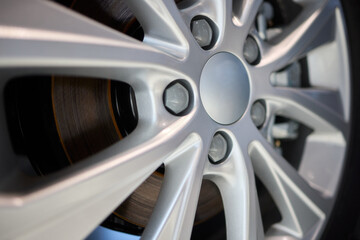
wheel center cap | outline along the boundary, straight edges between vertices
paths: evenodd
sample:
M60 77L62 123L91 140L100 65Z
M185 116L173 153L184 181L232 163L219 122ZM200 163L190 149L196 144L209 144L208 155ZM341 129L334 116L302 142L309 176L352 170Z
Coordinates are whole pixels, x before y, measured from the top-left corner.
M206 111L213 120L221 124L230 124L240 119L245 111L249 101L250 85L247 71L240 60L231 53L222 52L211 57L205 65L202 72L200 82L200 94L203 105Z

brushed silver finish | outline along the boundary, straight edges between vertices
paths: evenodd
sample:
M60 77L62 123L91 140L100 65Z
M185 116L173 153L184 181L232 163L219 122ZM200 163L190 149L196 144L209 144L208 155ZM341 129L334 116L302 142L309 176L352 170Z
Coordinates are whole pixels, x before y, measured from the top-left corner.
M250 91L250 85L247 71L240 60L232 54L224 52L216 54L209 59L203 68L200 80L200 94L202 103L209 116L215 121L221 124L230 124L240 119L248 106Z
M2 97L0 107L0 239L47 239L50 235L54 239L84 239L161 164L165 164L166 174L156 207L143 235L142 239L190 239L202 178L210 179L217 185L221 193L225 211L227 238L231 240L272 238L319 239L334 206L342 173L349 133L350 109L350 82L348 50L342 9L338 0L297 1L302 7L300 14L274 38L263 40L257 36L254 25L262 0L233 1L199 0L177 7L174 1L132 0L126 1L144 28L145 35L144 42L140 42L50 1L2 0L0 11L0 89L2 93L9 79L25 75L54 74L99 77L127 82L133 87L137 103L139 122L134 132L120 142L74 166L42 178L27 175L18 167L28 160L12 152ZM299 170L294 169L268 142L275 114L286 117L306 125L314 130L306 141ZM310 82L315 87L307 89L272 86L270 80L271 73L279 71L304 56L308 57ZM163 105L163 92L174 79L184 79L193 94L193 107L187 115L181 117L170 115ZM282 215L282 220L264 234L255 183L255 174L259 177L271 194ZM214 22L219 31L214 46L205 52L194 38L189 27L192 19L198 15L206 16ZM225 132L231 140L232 147L225 161L219 164L211 164L207 159L213 135L219 131ZM243 51L244 44L249 33L256 38L261 55L259 63L253 66L246 62ZM266 119L260 131L254 124L248 106L261 99L266 103Z

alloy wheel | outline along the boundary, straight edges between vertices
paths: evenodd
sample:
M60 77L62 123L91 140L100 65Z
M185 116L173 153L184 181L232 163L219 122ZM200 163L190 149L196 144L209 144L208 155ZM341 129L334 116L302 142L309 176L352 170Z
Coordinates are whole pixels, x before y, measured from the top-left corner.
M112 29L53 2L32 0L34 1L3 1L0 11L0 85L2 90L10 79L26 75L48 75L81 76L117 80L132 86L136 100L138 122L134 131L122 140L74 165L43 177L28 176L19 166L27 160L12 151L5 114L1 114L1 152L0 233L4 239L28 238L41 239L50 235L60 239L72 239L85 238L159 167L163 164L166 172L155 207L142 235L143 239L190 239L202 181L206 179L215 183L220 192L223 204L227 239L253 239L289 237L297 239L319 237L323 230L332 211L342 173L349 133L350 105L350 81L346 37L341 6L338 1L297 1L299 11L291 21L279 28L262 25L266 6L261 0L233 1L204 0L175 2L170 0L154 1L131 0L126 2L145 31L142 42ZM256 181L261 181L271 196L281 215L281 221L272 224L264 231ZM301 151L286 154L286 142L300 135L303 127L309 130L301 145ZM194 21L212 31L195 30ZM288 159L298 158L295 165ZM301 74L306 75L306 84ZM3 103L0 110L5 112Z

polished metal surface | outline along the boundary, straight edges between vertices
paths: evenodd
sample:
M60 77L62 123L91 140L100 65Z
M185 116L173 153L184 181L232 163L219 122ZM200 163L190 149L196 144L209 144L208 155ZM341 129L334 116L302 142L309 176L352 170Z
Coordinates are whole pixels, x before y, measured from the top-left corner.
M260 51L257 43L252 37L248 37L245 42L244 47L244 57L247 62L251 64L255 64L259 59L260 55Z
M238 120L243 114L248 106L250 91L250 85L247 71L240 60L232 54L224 52L216 54L209 59L202 70L200 81L200 94L202 103L206 111L213 120L221 124L231 124Z
M266 109L263 103L259 101L258 101L254 103L251 108L251 116L252 120L254 123L256 127L261 127L264 123L266 120Z
M221 133L216 133L213 138L211 143L209 153L209 157L213 164L214 163L220 163L220 161L224 160L228 151L228 150L229 145L227 141Z
M190 103L190 95L187 89L181 84L177 82L173 84L166 88L164 95L164 103L167 108L174 114L178 114L182 112L187 109Z
M151 218L142 235L142 239L190 239L202 178L209 179L217 185L221 193L225 211L227 238L231 240L260 239L314 239L319 238L328 220L336 198L348 141L350 114L350 83L348 50L342 10L338 0L297 1L302 7L300 14L275 37L264 40L257 36L254 23L262 0L235 1L199 0L177 7L173 0L130 0L126 1L143 27L145 34L144 42L138 41L52 2L39 0L25 1L2 0L0 11L0 88L2 92L9 79L25 75L57 74L107 78L126 82L133 87L136 98L139 122L134 132L120 142L74 166L42 178L26 175L19 167L28 160L13 153L6 123L3 101L0 106L0 239L47 239L50 235L54 239L84 239L161 164L165 165L166 173L158 201ZM314 131L306 140L299 170L295 169L275 150L268 140L275 114L303 123ZM163 94L166 88L175 79L184 79L193 94L193 108L183 117L171 115L164 107ZM310 89L273 86L270 81L271 74L281 70L304 56L308 57ZM264 234L255 182L255 173L272 195L283 219ZM190 30L191 19L201 14L213 20L219 31L213 47L206 51L200 47ZM233 145L225 161L220 164L213 164L207 159L214 133L224 131ZM249 34L256 38L261 54L260 62L255 65L248 64L244 56L243 47ZM260 131L253 123L249 107L258 100L266 102L266 119Z
M198 20L193 20L191 24L191 30L194 37L198 43L201 47L205 47L210 45L213 37L213 31L210 25L207 21L206 19L196 19Z

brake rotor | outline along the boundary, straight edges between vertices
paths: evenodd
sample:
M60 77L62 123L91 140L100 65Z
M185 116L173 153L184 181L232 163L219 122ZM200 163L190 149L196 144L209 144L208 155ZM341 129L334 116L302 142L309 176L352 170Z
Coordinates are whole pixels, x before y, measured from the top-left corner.
M117 83L114 81L86 78L64 77L52 77L52 85L51 90L53 111L59 138L69 164L75 163L84 159L121 140L133 130L136 120L136 115L133 115L136 111L130 103L135 101L130 87L125 84ZM159 168L122 204L114 211L114 214L127 222L140 227L140 232L146 225L151 215L160 191L164 175L164 168ZM222 208L221 199L218 191L215 185L209 181L204 181L202 187L197 214L195 219L196 223L203 222L220 212ZM131 115L131 117L127 117L130 122L124 120L126 115ZM120 117L119 113L120 111L124 112Z
M132 97L130 88L124 84L120 84L107 80L64 77L52 77L52 103L58 134L65 153L70 164L80 161L119 141L134 129L128 125L134 126L136 121L136 116L133 115L132 122L128 122L122 121L122 125L119 125L120 111L126 112L128 116L137 110L131 109L130 100L125 100ZM129 222L141 227L145 226L157 199L163 177L163 173L155 172L129 198L129 199L114 212L115 215ZM117 93L116 97L111 93ZM114 105L114 101L120 105ZM113 110L116 106L116 112ZM125 114L120 117L124 118Z

